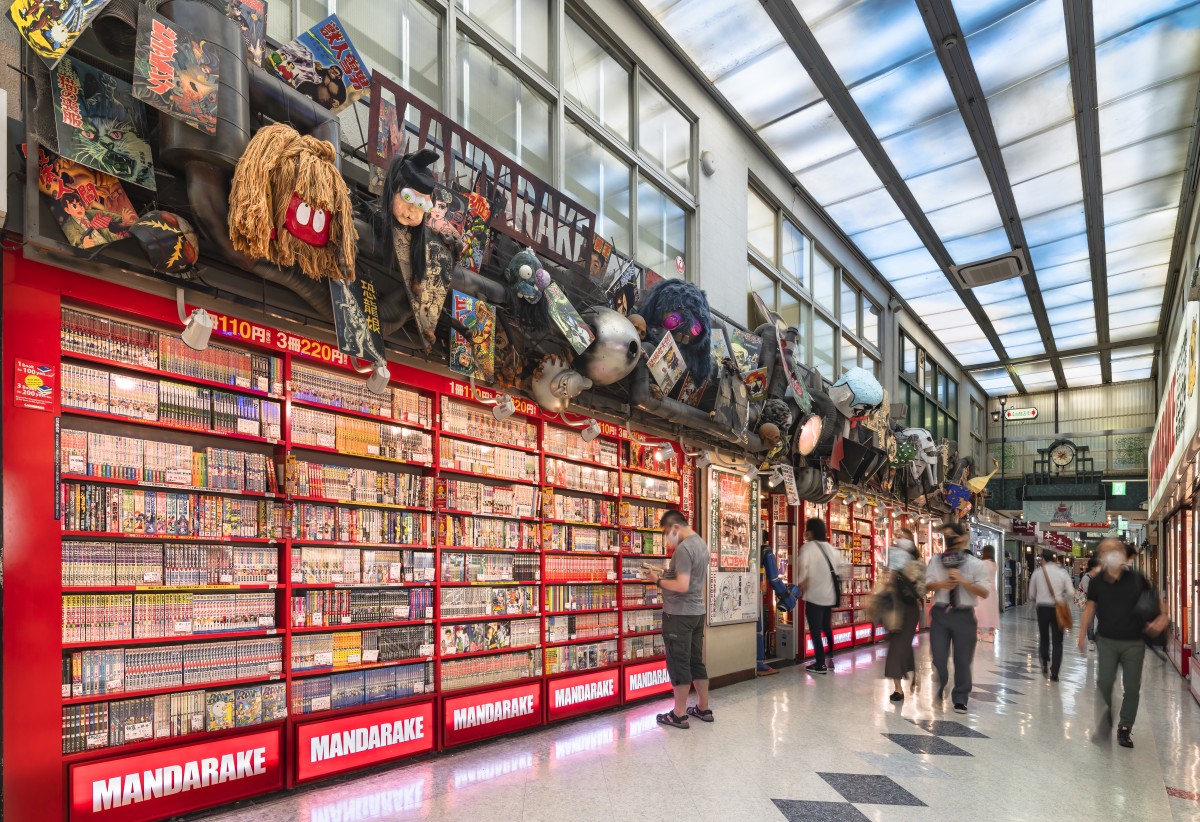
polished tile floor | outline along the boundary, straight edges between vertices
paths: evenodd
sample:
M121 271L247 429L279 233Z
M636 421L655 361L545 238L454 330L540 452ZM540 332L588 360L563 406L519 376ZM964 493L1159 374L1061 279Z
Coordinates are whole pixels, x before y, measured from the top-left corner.
M822 820L1140 820L1200 820L1200 710L1169 663L1152 653L1147 658L1134 751L1091 740L1095 714L1095 656L1080 657L1068 643L1059 683L1044 680L1037 659L1036 625L1023 608L1006 614L999 644L979 646L974 667L975 689L966 717L932 705L927 647L917 650L922 682L916 695L898 706L887 701L890 686L881 679L885 646L847 650L835 657L833 675L814 677L793 666L774 676L714 691L715 724L694 723L688 731L658 727L653 716L667 705L661 699L359 778L305 790L206 816L221 822L356 822L360 820L584 821L663 820L668 822L762 820L770 822Z

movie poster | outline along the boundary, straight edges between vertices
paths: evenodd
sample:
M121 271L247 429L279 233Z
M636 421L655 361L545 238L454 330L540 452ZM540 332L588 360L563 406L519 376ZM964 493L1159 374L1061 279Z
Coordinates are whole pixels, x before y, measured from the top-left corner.
M354 281L329 279L333 310L339 350L348 355L376 364L386 361L378 311L377 292L369 274L364 270L359 270Z
M146 140L147 128L144 106L134 98L129 84L68 56L60 62L52 77L55 122L60 156L151 190L156 188L151 148Z
M235 21L238 25L247 48L247 60L252 66L262 67L265 50L267 0L228 0L226 15L228 19Z
M267 57L268 67L290 85L333 113L339 112L359 99L370 96L370 74L335 13L331 14L295 39Z
M455 328L451 328L450 355L450 369L458 373L491 383L494 378L494 356L495 316L492 307L484 301L454 290L452 294L452 315L464 326L472 338L467 339Z
M194 37L175 23L143 7L139 14L133 77L133 95L161 111L210 135L217 132L219 57L215 44Z
M678 347L670 333L664 333L659 343L649 358L647 364L651 374L664 394L669 394L682 377L686 367Z
M757 369L763 341L761 337L739 329L734 329L731 334L731 350L735 366L743 378L749 378L751 371Z
M39 189L48 202L51 211L69 243L76 248L92 248L129 237L129 228L137 221L138 216L119 180L105 173L88 168L45 149L39 149Z
M78 37L111 0L12 0L9 11L9 17L22 37L36 53L54 67Z
M556 324L577 354L582 354L596 338L594 334L557 283L551 283L543 292L547 299L550 313Z
M385 100L380 100L379 125L376 143L376 151L385 158L389 159L399 151L403 145L404 136L400 126L395 105ZM378 194L382 193L386 174L386 166L382 167L370 164L369 179L369 188L372 193Z

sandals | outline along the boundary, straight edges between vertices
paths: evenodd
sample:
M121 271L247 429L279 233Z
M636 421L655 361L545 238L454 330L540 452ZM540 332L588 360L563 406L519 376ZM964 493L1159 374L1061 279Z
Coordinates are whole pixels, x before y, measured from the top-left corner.
M657 723L662 725L684 729L690 728L686 715L682 717L674 715L673 710L656 716Z
M702 721L710 723L714 722L714 717L711 709L706 710L702 710L697 706L689 706L686 712L688 716L694 717L699 719Z

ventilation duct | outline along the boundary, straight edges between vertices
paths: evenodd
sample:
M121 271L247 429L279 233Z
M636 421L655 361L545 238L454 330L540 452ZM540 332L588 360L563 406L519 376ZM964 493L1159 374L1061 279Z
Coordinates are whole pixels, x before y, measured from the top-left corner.
M951 273L963 288L968 289L986 285L1021 276L1029 270L1023 254L1019 252L1012 252L989 259L951 267Z

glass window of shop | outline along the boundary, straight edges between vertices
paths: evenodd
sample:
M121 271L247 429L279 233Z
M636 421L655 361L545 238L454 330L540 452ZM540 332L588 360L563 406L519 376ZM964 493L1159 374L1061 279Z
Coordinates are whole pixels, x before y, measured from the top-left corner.
M548 76L551 69L550 0L458 0L458 8L509 49L520 59L544 76Z
M836 379L835 358L837 345L836 341L837 333L832 323L819 315L814 318L812 335L813 341L813 355L811 364L818 369L824 378L832 381Z
M901 395L905 397L908 407L907 424L911 427L925 427L937 439L941 438L958 440L958 422L957 405L958 383L907 334L900 333L899 359L901 384Z
M666 173L686 189L691 187L691 123L644 76L639 75L637 88L638 100L638 149L641 156L656 168Z
M568 97L582 108L598 123L627 144L631 138L630 105L631 71L568 15L564 22L564 38L562 52L562 66L563 88Z
M685 210L670 197L652 183L643 180L638 183L637 196L637 260L664 277L676 277L676 258L685 255L687 222Z
M781 269L783 273L791 277L794 282L807 290L811 290L811 284L807 279L809 270L808 257L810 243L798 226L785 216L782 221L781 248Z
M614 243L617 249L629 249L632 235L630 221L631 206L630 187L631 171L629 166L616 155L592 139L582 127L568 118L565 123L564 160L564 192L597 215L596 233Z
M440 107L442 101L441 80L441 16L419 0L393 0L389 5L391 14L379 15L377 6L362 0L340 3L337 12L350 38L372 71L379 71L427 103ZM275 3L272 1L268 22L275 16Z

